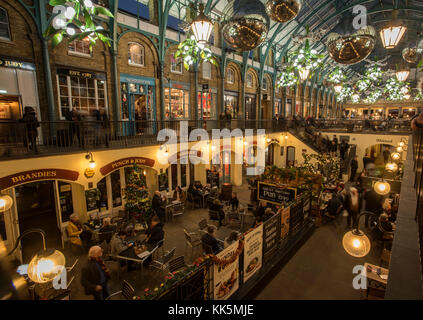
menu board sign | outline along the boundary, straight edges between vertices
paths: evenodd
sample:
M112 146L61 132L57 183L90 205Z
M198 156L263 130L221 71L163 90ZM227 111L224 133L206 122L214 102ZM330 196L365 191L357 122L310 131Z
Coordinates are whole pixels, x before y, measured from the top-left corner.
M299 199L291 206L290 211L290 223L289 232L291 236L293 236L297 234L301 228L303 224L304 219L303 202L304 196L303 196Z
M262 224L245 235L244 240L244 283L254 275L262 266L262 260L263 238L263 226Z
M286 207L288 208L283 208L281 211L281 239L284 240L288 237L289 232L289 228L290 222L289 223L290 217L290 208L292 207Z
M213 266L214 280L214 300L225 300L230 298L230 296L236 292L239 286L239 256L235 261L229 264L222 266L214 264ZM215 256L219 257L218 258L227 260L231 258L235 254L239 244L239 241L238 240Z
M282 188L275 185L265 183L261 182L258 182L258 200L263 200L275 204L279 205L285 202L287 203L295 200L297 193L297 188Z
M263 227L263 262L266 263L269 259L273 257L273 255L278 248L281 231L281 221L280 214L277 214L264 222Z

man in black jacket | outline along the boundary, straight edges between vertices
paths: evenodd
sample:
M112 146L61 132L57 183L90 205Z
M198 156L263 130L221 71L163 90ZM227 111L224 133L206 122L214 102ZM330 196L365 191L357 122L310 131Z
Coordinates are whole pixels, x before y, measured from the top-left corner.
M152 219L150 227L147 229L146 234L147 235L146 242L147 249L150 251L157 245L157 243L164 239L164 235L163 226L160 221L159 217L155 216Z
M153 197L152 202L152 208L155 212L158 217L159 217L161 221L164 221L165 215L165 199L162 197L160 192L158 191L156 191Z
M38 152L36 140L38 136L38 130L37 130L40 125L37 119L36 114L33 108L29 106L26 106L25 109L22 119L19 120L20 122L25 123L25 136L24 145L37 154Z
M351 169L351 173L350 180L352 183L355 179L356 173L357 173L358 165L357 156L354 156L354 157L351 161L350 165Z
M85 294L89 295L93 295L95 300L105 300L109 295L108 286L107 282L110 277L109 271L102 260L102 248L98 246L94 246L90 248L88 255L88 260L86 265L81 271L81 283L85 290Z
M216 238L215 239L214 233L215 229L212 225L207 228L207 233L202 236L202 242L204 251L208 254L215 254L222 249L221 246ZM212 252L209 251L212 250Z

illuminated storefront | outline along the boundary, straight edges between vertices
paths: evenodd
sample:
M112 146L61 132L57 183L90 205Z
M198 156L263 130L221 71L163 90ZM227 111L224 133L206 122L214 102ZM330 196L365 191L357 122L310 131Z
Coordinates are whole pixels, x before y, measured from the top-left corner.
M189 119L190 115L189 110L190 91L190 87L186 84L172 83L169 87L165 88L164 95L165 93L165 120L176 120Z
M215 120L216 118L217 102L217 89L210 89L206 91L199 91L198 94L198 118L204 120Z

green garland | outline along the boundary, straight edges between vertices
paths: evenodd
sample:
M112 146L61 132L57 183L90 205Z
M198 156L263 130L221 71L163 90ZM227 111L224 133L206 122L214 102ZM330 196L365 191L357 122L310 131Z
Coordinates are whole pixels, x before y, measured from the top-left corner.
M217 65L217 61L210 48L201 44L196 41L194 36L189 37L178 45L178 50L175 52L174 57L175 60L182 59L185 70L189 70L190 66L202 62L209 62L214 65Z

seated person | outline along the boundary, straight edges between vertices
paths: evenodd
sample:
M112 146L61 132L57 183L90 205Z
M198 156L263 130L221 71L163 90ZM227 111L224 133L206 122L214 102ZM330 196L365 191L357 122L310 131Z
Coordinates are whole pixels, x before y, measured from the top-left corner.
M135 248L133 243L127 243L126 240L126 232L124 231L119 231L118 233L114 235L111 241L111 254L134 259L138 259L140 258L136 255L140 253L141 252L137 252ZM135 262L133 261L127 261L127 265L128 271L134 270L134 266ZM125 261L121 261L121 265L122 265L126 262Z
M343 202L342 202L340 197L338 196L336 192L333 192L332 194L332 198L328 201L327 208L327 216L331 217L330 218L334 219L338 216L342 209Z
M163 227L158 216L153 216L151 221L151 225L149 227L146 232L147 237L145 240L145 242L147 250L151 251L157 244L159 242L164 239L164 234Z
M177 186L173 194L173 200L175 201L179 201L183 203L185 203L186 199L186 195L185 191L182 190L180 186Z
M385 213L384 213L380 215L379 219L380 225L383 230L384 231L389 233L394 231L395 229L395 224L389 221L389 216Z
M224 243L224 248L226 248L233 244L237 239L238 241L238 232L233 231L225 240Z
M107 218L109 217L103 219L103 226L101 227L99 231L100 233L100 242L107 241L105 242L110 243L112 237L114 232L116 231L116 226L112 225L111 222L111 218Z
M237 193L233 192L232 194L231 201L230 199L229 203L231 206L233 211L237 210L239 206L239 201L237 197Z
M253 213L256 218L259 217L263 217L265 213L266 203L264 201L260 201L256 209Z
M210 225L207 229L207 233L203 235L201 241L202 239L203 248L207 254L215 254L222 249L219 242L215 237L214 235L215 227L211 226ZM211 250L213 251L211 252L207 252Z
M197 189L191 184L190 184L188 188L187 193L191 194L191 196L193 200L193 202L200 201L201 201L201 195Z
M195 181L194 184L194 188L201 191L203 188L203 187L200 181Z
M264 222L264 215L260 216L256 216L251 227L251 228L255 228L257 227Z
M220 201L221 200L215 199L211 205L209 209L213 211L218 212L219 226L220 227L221 227L223 223L222 223L225 218L225 214L223 210L223 207Z

